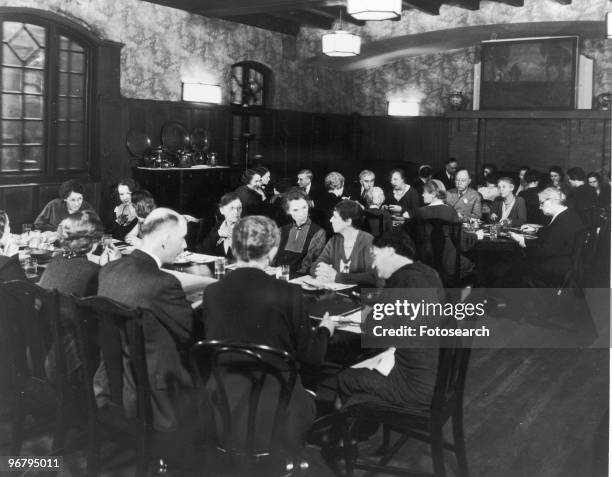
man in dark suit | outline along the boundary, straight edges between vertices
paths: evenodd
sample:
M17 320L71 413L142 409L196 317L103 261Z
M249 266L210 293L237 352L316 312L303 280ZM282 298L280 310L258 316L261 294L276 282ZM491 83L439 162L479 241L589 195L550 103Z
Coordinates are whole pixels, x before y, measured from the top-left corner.
M567 174L570 186L567 196L566 203L569 209L574 209L582 219L585 226L590 227L595 227L598 216L597 203L597 194L594 188L586 184L586 175L583 169L579 167L569 168Z
M313 174L311 170L303 169L298 172L297 178L297 182L298 186L305 192L308 197L309 201L309 205L312 209L317 206L317 202L322 196L324 191L313 183Z
M584 228L581 218L576 212L563 205L565 198L563 193L555 188L551 187L540 192L539 197L540 206L544 215L551 217L551 222L539 231L537 239L526 241L523 235L510 232L511 237L524 249L527 257L525 264L527 275L546 285L558 286L572 266L572 258L575 246L575 241L578 235Z
M364 208L368 208L368 204L366 200L366 194L369 190L373 188L375 183L375 175L373 171L366 169L361 171L359 175L359 185L354 185L353 189L348 191L351 198L361 204Z
M187 226L184 218L170 209L158 208L149 214L141 226L143 245L129 255L100 268L98 294L132 307L139 307L146 310L144 323L145 350L152 394L152 402L155 429L164 431L176 430L178 425L178 412L185 409L178 402L187 396L192 386L192 378L181 360L181 351L186 351L192 340L193 316L191 307L177 278L161 269L163 263L172 263L184 249ZM99 386L96 395L99 406L104 404L105 386L105 371L102 364L95 376ZM127 409L130 407L129 398L134 399L134 394L128 388L124 393L124 402L128 398ZM126 377L127 389L132 380Z
M458 169L458 163L457 159L450 157L446 162L444 168L434 175L434 178L440 180L444 185L447 191L455 187L455 175Z
M471 182L471 177L469 172L466 168L462 168L457 171L455 178L456 187L447 191L446 203L456 210L460 218L464 221L474 218L481 219L482 215L481 200L480 194L469 186Z

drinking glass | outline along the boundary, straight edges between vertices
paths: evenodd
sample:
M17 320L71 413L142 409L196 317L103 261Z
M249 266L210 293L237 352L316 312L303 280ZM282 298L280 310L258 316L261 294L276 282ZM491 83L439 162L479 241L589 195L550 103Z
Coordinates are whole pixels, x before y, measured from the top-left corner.
M214 265L214 272L215 278L219 279L223 277L225 274L226 263L226 259L224 258L219 258L215 260Z
M281 265L279 270L278 279L285 281L289 281L290 277L290 266L288 265Z
M104 248L108 248L108 247L112 246L113 241L112 234L103 234L102 237L101 242Z
M490 239L493 240L497 240L498 236L499 226L498 224L493 224L490 229Z
M35 278L37 275L37 268L38 264L36 259L31 257L29 257L25 259L23 263L23 267L25 274L27 278Z

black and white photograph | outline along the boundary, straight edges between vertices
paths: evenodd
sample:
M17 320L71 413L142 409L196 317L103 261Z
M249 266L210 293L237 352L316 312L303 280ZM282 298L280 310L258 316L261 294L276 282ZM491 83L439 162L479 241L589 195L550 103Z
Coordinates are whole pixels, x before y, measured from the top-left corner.
M610 401L612 78L612 0L0 0L0 476L81 477L360 477L380 475L451 477L605 477L610 475Z

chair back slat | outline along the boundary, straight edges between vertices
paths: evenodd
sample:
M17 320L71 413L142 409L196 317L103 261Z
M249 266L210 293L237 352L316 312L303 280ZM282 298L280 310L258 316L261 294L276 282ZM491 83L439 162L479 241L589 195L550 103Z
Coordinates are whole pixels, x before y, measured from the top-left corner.
M54 371L53 380L56 386L62 386L65 378L65 363L64 354L61 350L60 330L58 318L58 292L46 290L34 284L24 281L11 281L0 284L2 294L0 304L3 331L7 333L7 343L11 357L11 364L16 377L20 379L33 378L48 382L47 370L49 359L53 359Z
M220 446L232 456L245 457L252 460L263 454L270 454L282 447L283 427L286 423L286 413L297 378L297 366L295 361L288 353L265 346L252 344L218 341L202 341L193 346L191 353L192 363L199 377L202 388L206 387L207 401L214 405L221 419ZM261 416L261 407L266 389L271 385L278 389L274 408L269 441L261 443L262 429L258 428ZM241 378L240 389L231 388L237 383L232 378ZM241 397L236 401L236 390ZM248 389L244 389L244 383L248 383ZM241 418L246 410L246 417Z
M443 422L453 411L458 406L462 406L463 402L463 392L465 384L470 353L469 343L465 343L462 338L457 336L442 339L439 354L438 367L433 397L431 407L432 418L441 420Z
M106 297L88 297L77 300L78 315L77 322L79 347L81 358L85 364L86 374L89 378L86 382L86 392L89 397L90 413L97 414L98 408L91 376L102 372L97 361L87 351L92 346L98 345L105 372L97 378L106 379L108 389L105 389L105 397L115 409L124 409L123 398L128 374L133 380L136 390L136 415L132 416L148 428L152 428L152 412L142 324L142 310L128 308ZM93 337L89 331L93 328L97 329L97 335Z

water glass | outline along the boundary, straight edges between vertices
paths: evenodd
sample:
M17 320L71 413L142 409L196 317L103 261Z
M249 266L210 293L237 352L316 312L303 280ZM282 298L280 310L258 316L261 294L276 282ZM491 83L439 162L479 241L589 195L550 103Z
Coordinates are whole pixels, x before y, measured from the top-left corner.
M493 240L497 240L498 237L499 225L495 224L493 224L490 229L490 239Z
M29 257L24 259L23 263L23 267L25 274L27 278L33 278L37 277L37 270L38 264L36 259L31 257Z
M289 281L290 279L290 266L288 265L282 265L279 267L279 271L277 277L277 278L284 281Z
M103 234L102 237L101 242L104 248L108 248L108 247L112 246L113 241L112 234Z
M224 258L219 258L215 260L214 265L214 274L215 278L219 279L223 277L225 274L226 263L226 259Z

